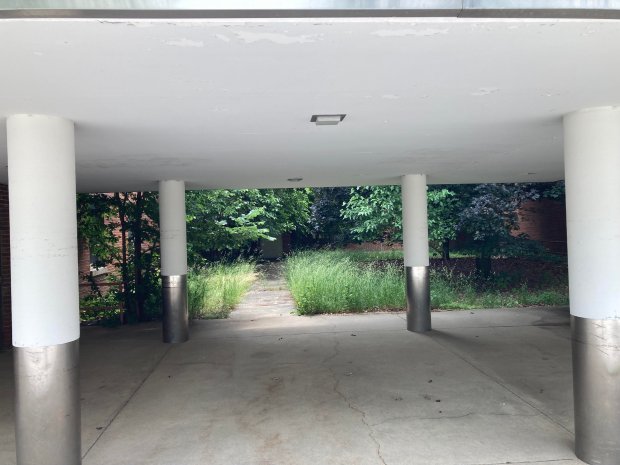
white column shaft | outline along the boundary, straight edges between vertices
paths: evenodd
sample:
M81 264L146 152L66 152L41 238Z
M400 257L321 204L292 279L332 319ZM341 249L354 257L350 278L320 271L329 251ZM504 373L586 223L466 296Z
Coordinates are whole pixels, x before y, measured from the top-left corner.
M427 207L427 194L426 175L422 174L404 175L401 182L402 196L402 219L403 241L404 263L406 267L429 266L428 228Z
M10 203L10 230L13 345L17 347L40 347L66 343L78 339L80 334L77 240L74 126L72 122L58 117L35 115L14 115L7 119L7 139Z
M576 316L592 319L620 318L620 107L603 107L578 111L564 117L565 172L567 216L567 231L571 313Z
M161 254L161 275L168 276L185 275L187 272L187 251L186 228L185 191L185 185L184 181L172 180L166 180L159 183L160 234Z

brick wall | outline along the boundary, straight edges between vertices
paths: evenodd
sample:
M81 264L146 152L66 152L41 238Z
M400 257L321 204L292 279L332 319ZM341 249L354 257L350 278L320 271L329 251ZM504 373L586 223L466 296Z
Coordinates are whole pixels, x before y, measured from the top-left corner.
M515 231L515 234L526 233L529 238L540 242L552 252L565 255L567 253L566 236L566 216L565 207L562 202L550 199L541 199L543 200L525 202L519 210L519 230Z
M88 285L88 277L90 273L90 251L87 244L84 240L78 240L78 268L80 288L79 292L80 298L84 297L90 293L90 288Z
M106 265L105 268L94 271L91 268L91 258L90 249L86 241L78 238L78 257L79 289L79 294L80 298L84 298L92 293L92 280L99 286L99 291L104 294L108 292L111 288L117 286L109 284L111 274L118 272L117 265L114 263Z
M8 186L0 183L0 348L8 348L12 346L11 323L11 300L10 277L10 257L9 234L8 192Z

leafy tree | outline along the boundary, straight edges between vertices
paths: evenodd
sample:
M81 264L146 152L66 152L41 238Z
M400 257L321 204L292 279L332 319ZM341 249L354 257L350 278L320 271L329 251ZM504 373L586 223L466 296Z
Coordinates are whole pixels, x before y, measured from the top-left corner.
M310 191L306 189L245 189L234 190L190 191L186 193L188 248L188 259L191 265L200 266L207 260L251 252L252 246L260 239L273 240L274 236L296 230L304 230L308 227L310 199Z
M454 191L444 187L433 186L429 188L427 195L428 203L428 217L429 239L432 248L441 252L442 259L450 259L450 241L456 239L457 235L459 219L459 213L463 207L463 202Z
M114 225L119 229L121 250L119 265L123 287L123 298L129 321L143 321L149 319L160 312L159 246L158 195L154 192L120 192L114 193L111 199L116 212Z
M518 218L517 211L525 200L539 198L541 190L549 196L561 196L564 187L556 183L554 185L540 186L529 184L493 184L429 186L427 195L428 203L429 238L431 247L437 251L441 251L443 258L449 258L449 243L461 232L469 237L469 246L477 255L477 270L483 276L488 277L490 273L491 259L492 255L507 254L516 255L530 253L540 253L540 248L532 241L527 240L525 235L513 235L518 228ZM390 241L402 240L402 214L400 186L363 186L351 189L351 197L342 210L342 217L352 222L351 232L354 238L361 241L379 240Z
M87 243L91 252L102 263L115 265L119 268L122 287L120 298L123 302L129 321L140 321L158 313L160 308L159 257L157 193L122 192L111 194L77 194L78 218L78 236ZM100 294L95 283L91 280L96 292Z
M402 241L402 219L401 186L365 186L352 189L350 198L342 210L342 217L352 222L351 232L355 239L362 241L382 240L387 241ZM429 239L431 247L442 254L445 259L449 259L449 246L450 240L456 239L459 220L458 214L463 206L461 201L454 191L445 186L429 186L427 194L428 210Z
M99 261L103 263L111 263L118 258L118 250L116 246L116 238L114 234L115 226L111 219L114 215L114 209L108 194L77 194L77 214L78 238L88 246L92 255L96 256Z
M557 200L565 202L565 184L563 180L558 181L550 183L545 183L540 190L541 197Z
M539 198L539 192L529 184L481 184L474 187L466 206L459 215L459 229L468 234L470 238L469 245L477 253L476 266L478 273L485 278L489 277L491 270L491 259L492 255L507 254L513 255L525 252L535 246L533 241L529 241L524 234L514 235L513 232L519 229L517 210L525 200L535 200Z
M258 190L261 196L261 200L265 209L265 224L269 232L272 236L294 231L307 232L309 228L311 197L311 189L292 189L268 189Z
M336 187L328 188L315 188L312 190L313 196L312 203L310 207L311 214L310 221L311 234L313 243L318 245L335 244L344 244L350 241L352 238L350 231L352 225L349 220L341 217L341 209L349 200L351 196L351 188L343 187Z
M354 238L360 241L366 241L381 240L387 242L402 241L402 220L401 191L400 186L359 186L351 189L351 197L341 210L341 217L352 222L351 233Z

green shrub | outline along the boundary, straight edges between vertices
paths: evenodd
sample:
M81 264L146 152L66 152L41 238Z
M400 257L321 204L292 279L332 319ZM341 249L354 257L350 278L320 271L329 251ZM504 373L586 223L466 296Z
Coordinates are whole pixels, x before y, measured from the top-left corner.
M239 261L232 264L219 263L200 270L191 272L188 276L188 306L190 318L200 318L205 319L226 318L248 290L257 277L255 263Z
M80 299L80 317L81 323L88 325L100 325L110 327L120 326L121 322L121 300L117 292L110 292L103 295L90 294Z

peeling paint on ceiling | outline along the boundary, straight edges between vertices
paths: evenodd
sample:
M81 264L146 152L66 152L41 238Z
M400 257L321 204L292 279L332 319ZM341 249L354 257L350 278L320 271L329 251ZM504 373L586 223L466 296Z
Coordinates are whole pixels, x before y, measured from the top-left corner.
M5 117L17 113L57 114L76 121L78 190L87 191L154 189L161 178L185 179L191 188L286 187L291 173L303 178L301 185L327 186L397 182L401 174L424 171L431 183L470 182L544 181L563 178L561 117L566 113L585 107L620 104L620 29L617 22L593 20L529 20L397 19L391 18L321 19L304 20L168 20L164 21L36 20L0 20L0 34L9 47L0 47L0 62L9 64L0 75L0 183L7 180ZM338 126L316 126L309 121L312 114L348 114Z

